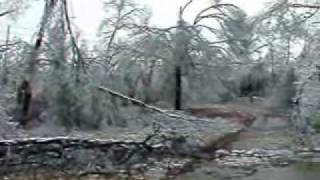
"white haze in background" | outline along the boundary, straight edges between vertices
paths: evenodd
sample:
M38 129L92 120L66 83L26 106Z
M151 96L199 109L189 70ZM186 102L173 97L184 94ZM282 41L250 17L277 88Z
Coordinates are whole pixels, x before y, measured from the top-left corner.
M69 4L74 22L77 31L81 33L82 37L86 39L90 43L95 43L97 39L96 34L100 23L105 14L102 9L103 5L103 0L69 0ZM24 14L20 16L18 21L14 23L4 19L0 19L0 40L4 40L6 33L6 26L11 24L12 33L16 36L30 42L35 33L43 12L43 1L33 3L35 4ZM181 5L185 4L189 0L136 0L137 3L144 5L150 8L152 12L152 18L151 20L152 24L162 27L166 27L175 25L177 20L177 13ZM262 11L265 6L265 3L271 0L224 0L223 2L235 4L246 11L250 15L254 15ZM186 14L185 18L189 20L193 19L197 11L209 6L212 0L196 0Z

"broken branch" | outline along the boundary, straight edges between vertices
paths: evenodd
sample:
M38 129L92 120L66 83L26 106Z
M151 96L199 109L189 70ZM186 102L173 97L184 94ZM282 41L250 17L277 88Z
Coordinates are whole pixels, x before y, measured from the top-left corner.
M170 118L177 119L177 120L190 121L188 122L196 121L201 122L199 121L210 123L214 122L209 120L196 118L188 117L184 116L184 115L177 112L172 113L167 110L162 109L158 107L147 104L144 102L140 100L132 98L118 92L112 90L108 88L100 86L101 87L97 87L98 89L99 90L103 92L109 93L109 94L117 97L131 102L135 105L139 106L164 115Z
M0 13L0 17L4 16L13 12L14 12L14 10L11 10L3 12Z
M320 5L316 5L306 4L289 4L289 7L298 8L305 8L316 9L320 9Z

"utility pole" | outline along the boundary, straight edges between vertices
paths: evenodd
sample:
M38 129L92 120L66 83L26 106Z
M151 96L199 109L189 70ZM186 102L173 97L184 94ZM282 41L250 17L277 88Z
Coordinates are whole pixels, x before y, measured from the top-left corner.
M3 67L2 76L2 84L5 85L8 83L8 72L9 74L8 65L8 54L7 52L9 48L10 32L10 25L8 25L7 28L6 40L5 44L6 42L5 49L6 47L4 54L3 65L2 69Z

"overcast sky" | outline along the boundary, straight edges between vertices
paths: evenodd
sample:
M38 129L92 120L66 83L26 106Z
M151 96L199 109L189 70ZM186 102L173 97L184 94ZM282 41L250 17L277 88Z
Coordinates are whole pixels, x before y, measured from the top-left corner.
M70 9L76 25L81 32L83 37L89 41L95 41L97 29L104 15L102 8L103 0L69 0ZM1 40L5 39L5 28L7 24L11 24L13 34L31 42L32 36L36 31L36 28L42 15L43 7L41 0L39 3L35 3L33 7L28 10L23 16L20 16L20 20L14 24L3 19L0 19L0 23L1 27L0 32L2 37L0 39ZM177 12L180 6L189 0L136 0L139 4L143 4L150 8L153 12L152 23L159 26L167 26L174 25L176 22ZM271 0L224 0L224 2L232 3L247 11L248 15L253 15L263 10L265 3ZM192 6L189 10L186 18L191 19L197 11L208 6L211 0L195 0Z

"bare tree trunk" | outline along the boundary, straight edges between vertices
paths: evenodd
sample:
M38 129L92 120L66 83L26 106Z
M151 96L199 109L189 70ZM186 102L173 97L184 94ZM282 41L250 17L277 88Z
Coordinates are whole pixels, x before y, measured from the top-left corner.
M180 110L182 109L181 106L182 103L181 102L182 93L181 76L181 67L178 65L176 65L175 70L175 110Z
M76 69L75 81L78 86L80 79L81 68L85 74L86 73L85 64L80 48L78 46L77 40L72 29L71 24L70 16L69 14L67 0L63 0L63 5L65 18L67 29L71 39L72 46L72 50L75 61Z
M183 10L181 7L180 14L178 24L177 32L176 36L177 36L176 44L175 57L176 55L174 72L175 80L175 110L179 110L183 109L181 108L182 100L181 102L182 96L182 68L182 64L185 60L185 58L188 52L186 38L184 32L185 34L185 23L182 17L183 11Z

